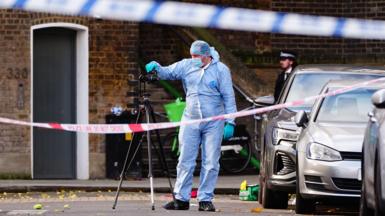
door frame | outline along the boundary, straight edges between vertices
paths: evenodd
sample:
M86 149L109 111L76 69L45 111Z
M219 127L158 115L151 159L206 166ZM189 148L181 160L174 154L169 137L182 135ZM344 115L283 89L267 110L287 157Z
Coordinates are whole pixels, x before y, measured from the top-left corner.
M89 124L89 45L89 40L88 38L89 34L88 27L78 24L59 22L54 23L46 23L32 26L30 30L30 41L31 51L30 49L31 64L30 68L31 74L31 89L30 96L31 122L34 122L33 115L33 39L34 31L38 29L57 27L71 29L76 31L76 47L75 49L76 55L76 124ZM76 179L89 179L89 137L87 133L77 133L76 144ZM33 128L31 126L31 175L34 179L33 172L34 161L33 154Z

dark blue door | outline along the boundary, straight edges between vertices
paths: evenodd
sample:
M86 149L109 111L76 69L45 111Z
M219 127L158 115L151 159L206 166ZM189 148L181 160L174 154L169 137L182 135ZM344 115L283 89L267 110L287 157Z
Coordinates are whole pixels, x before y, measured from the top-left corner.
M46 28L34 31L33 40L33 118L34 122L49 122L72 123L76 123L76 58L75 54L76 38L76 32L72 30L61 28ZM37 128L33 128L33 175L35 179L72 179L76 178L76 134L74 133Z

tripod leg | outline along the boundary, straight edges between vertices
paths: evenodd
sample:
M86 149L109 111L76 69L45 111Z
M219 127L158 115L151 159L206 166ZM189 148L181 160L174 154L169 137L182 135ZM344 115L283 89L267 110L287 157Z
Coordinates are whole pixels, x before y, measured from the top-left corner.
M158 154L160 155L162 167L166 170L170 191L172 195L174 203L176 202L172 184L171 179L170 171L166 161L166 157L165 157L163 145L161 140L159 130L155 130L156 135L160 150L159 148L159 150ZM155 124L156 122L156 120L154 112L152 106L148 102L148 106L151 114L152 120Z
M112 209L115 209L117 204L118 199L120 192L120 191L126 170L127 169L129 168L136 154L136 153L141 145L141 143L143 139L143 136L135 151L134 156L131 160L129 164L128 163L129 156L130 151L135 137L135 133L133 133L132 139L131 139L129 147L126 155L125 160L122 171L121 171L119 184L117 189L115 198L114 203ZM136 123L138 123L140 118L141 113L139 112L138 112L136 120ZM127 163L128 165L127 167Z
M149 173L148 175L150 180L150 184L151 198L152 210L155 210L154 199L154 194L153 177L152 163L151 142L151 133L148 129L147 134L148 154L149 164ZM145 105L146 117L147 124L148 123L150 123L150 116L149 111L150 113L149 107Z

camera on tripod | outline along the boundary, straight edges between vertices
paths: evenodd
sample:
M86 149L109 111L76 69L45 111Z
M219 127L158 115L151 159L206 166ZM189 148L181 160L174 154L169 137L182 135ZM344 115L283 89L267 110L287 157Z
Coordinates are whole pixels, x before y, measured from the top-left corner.
M156 71L154 70L148 73L142 73L139 77L139 81L142 82L155 83L153 82L159 81L159 78Z
M155 210L154 199L154 192L152 164L152 153L151 149L154 149L158 156L158 160L159 160L162 167L166 172L168 179L170 190L175 203L175 197L173 193L173 187L171 182L169 169L168 169L164 153L162 142L160 136L159 130L154 130L158 144L158 148L152 141L151 136L152 131L148 130L144 133L142 133L139 143L134 148L133 145L133 141L136 133L133 133L132 137L125 159L122 170L121 171L119 184L117 189L114 203L112 209L116 208L117 203L120 191L125 174L126 170L130 167L132 163L134 158L143 142L146 136L148 155L148 170L149 174L148 175L150 182L150 190L151 196L152 210ZM134 103L135 109L133 109L135 114L137 115L135 124L140 124L143 116L146 120L146 124L156 123L155 115L149 99L150 95L146 90L146 83L152 83L156 82L160 80L155 70L148 73L142 73L139 75L138 90L137 95L134 99ZM130 152L131 146L135 152L132 155Z

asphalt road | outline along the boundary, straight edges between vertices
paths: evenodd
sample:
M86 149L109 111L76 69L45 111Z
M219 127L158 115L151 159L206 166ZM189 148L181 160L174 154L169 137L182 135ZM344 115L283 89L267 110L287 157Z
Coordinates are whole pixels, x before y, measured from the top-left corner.
M97 216L126 215L140 216L153 215L176 215L180 216L189 215L204 215L208 214L225 215L296 215L292 206L284 210L278 210L264 209L256 202L239 201L237 195L217 195L214 202L217 208L217 213L207 213L198 211L197 202L194 198L191 203L190 211L167 211L160 207L172 198L166 194L156 194L155 201L155 211L151 211L150 196L146 193L122 193L119 200L117 208L112 211L112 206L114 198L114 192L96 192L90 193L79 191L62 191L54 193L36 193L0 194L0 215L61 215L66 216L72 215L80 216L87 215ZM338 206L319 206L315 215L357 215L356 203L344 207ZM33 207L37 204L42 204L42 209L36 211Z

